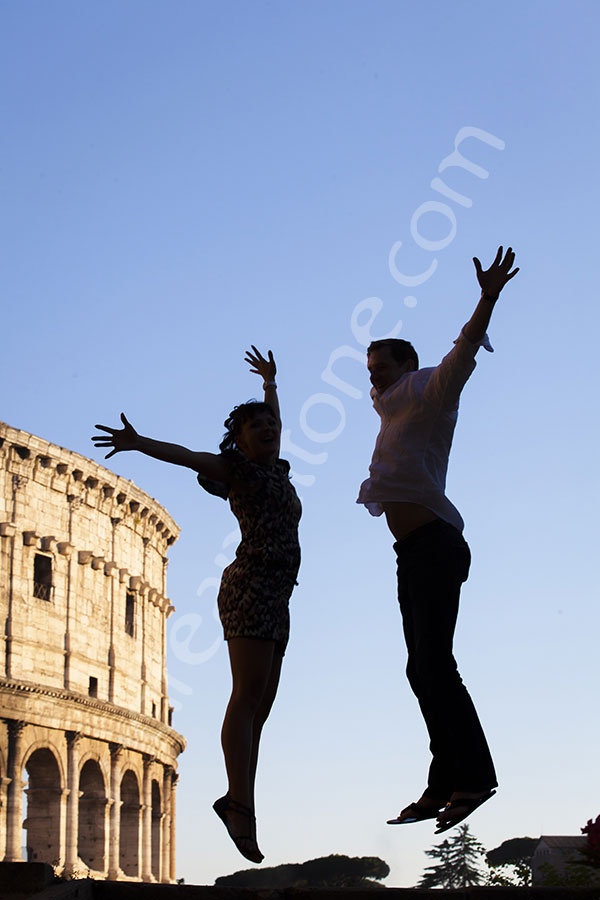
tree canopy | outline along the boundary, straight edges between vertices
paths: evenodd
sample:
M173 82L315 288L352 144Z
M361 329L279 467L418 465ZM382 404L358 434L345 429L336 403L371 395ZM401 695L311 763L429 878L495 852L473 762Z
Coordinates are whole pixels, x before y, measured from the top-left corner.
M518 838L513 838L505 841L499 846L487 852L487 860L491 866L506 865L517 865L523 863L530 863L531 858L539 841L539 838L522 837Z
M469 831L469 826L465 824L458 827L453 837L444 839L439 845L425 852L427 856L438 861L434 865L427 867L417 887L422 888L442 887L447 889L467 887L482 884L485 879L477 864L486 852L483 847Z
M377 881L388 876L390 869L386 862L377 857L350 857L343 855L336 854L311 860L302 863L281 865L267 868L242 870L216 879L215 885L233 887L245 887L257 889L274 889L290 887L341 887L384 888Z

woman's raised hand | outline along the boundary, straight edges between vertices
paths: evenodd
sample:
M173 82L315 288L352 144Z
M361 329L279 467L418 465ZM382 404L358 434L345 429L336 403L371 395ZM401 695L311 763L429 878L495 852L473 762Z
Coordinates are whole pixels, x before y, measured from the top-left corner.
M105 459L109 458L117 452L137 449L138 441L138 434L122 412L120 417L124 426L121 430L97 424L94 427L108 433L101 435L95 435L91 438L94 442L96 447L110 447L114 448L110 452L106 454Z
M276 370L276 366L271 349L268 352L268 359L265 359L255 346L251 345L252 351L246 351L245 361L251 365L250 371L261 376L265 384L275 380Z

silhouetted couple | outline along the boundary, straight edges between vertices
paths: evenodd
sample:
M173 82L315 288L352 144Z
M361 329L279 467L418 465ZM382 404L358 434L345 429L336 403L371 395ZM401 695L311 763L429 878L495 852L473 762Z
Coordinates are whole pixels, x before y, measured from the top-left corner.
M374 340L367 352L373 403L382 420L368 477L361 487L358 501L374 515L385 514L398 560L398 593L408 654L407 674L429 731L432 759L427 786L420 799L406 807L390 824L405 824L436 817L439 833L459 823L494 793L496 778L488 747L471 699L460 678L452 651L460 589L469 572L470 552L462 536L463 520L445 495L446 471L462 388L475 368L475 356L481 344L491 350L485 333L501 289L519 270L511 271L515 253L500 250L488 271L474 260L482 297L450 352L436 368L419 369L417 353L408 342L397 339ZM270 350L266 359L253 345L245 359L263 380L264 402L253 401L236 407L225 422L226 432L218 454L193 451L138 435L122 413L123 429L96 426L107 433L93 438L97 446L112 448L106 458L122 450L136 450L158 459L193 469L205 490L229 500L243 535L234 562L224 570L218 598L219 611L229 652L232 675L232 691L222 728L222 742L228 779L228 792L213 805L241 854L258 864L263 858L256 840L254 790L260 735L275 698L289 631L289 602L301 560L297 532L302 508L289 478L289 464L279 458L281 424L275 379L276 365Z

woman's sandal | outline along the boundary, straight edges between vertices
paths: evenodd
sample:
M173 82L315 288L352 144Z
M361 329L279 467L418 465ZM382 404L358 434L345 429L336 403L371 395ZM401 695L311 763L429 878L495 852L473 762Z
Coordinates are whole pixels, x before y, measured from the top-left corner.
M422 805L417 801L410 804L400 812L396 819L387 820L387 824L393 825L400 824L411 824L433 818L437 818L444 804L437 807L427 807Z
M434 833L439 834L451 829L460 823L465 819L481 805L493 796L497 791L491 790L476 798L458 798L447 803L443 811L445 813L452 812L452 810L460 809L463 811L457 815L438 821L439 826Z
M260 863L264 858L258 847L256 840L256 822L254 814L250 808L230 798L228 793L214 802L213 809L223 822L230 836L240 853L246 858L255 863ZM248 821L248 834L242 835L235 835L232 831L228 818L227 813L235 813L244 816ZM254 849L245 845L248 841L254 843Z

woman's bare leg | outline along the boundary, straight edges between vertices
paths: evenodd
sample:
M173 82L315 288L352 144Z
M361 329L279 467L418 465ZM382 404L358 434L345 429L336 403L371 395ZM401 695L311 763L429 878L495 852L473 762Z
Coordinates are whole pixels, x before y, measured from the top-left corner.
M258 743L255 739L255 722L260 722L258 715L262 716L265 705L272 705L272 676L273 664L280 668L279 654L275 652L275 642L248 638L236 638L228 641L228 646L232 675L232 691L224 719L221 737L228 779L228 792L231 799L254 811L254 799L253 792ZM249 835L249 822L243 814L231 811L227 816L230 827L234 835ZM252 850L251 844L256 845L253 838L247 842L246 849ZM258 729L258 737L262 728L262 721Z
M280 652L275 649L268 683L260 705L254 718L252 748L251 747L249 780L251 797L254 797L255 783L261 733L264 725L269 715L277 693L280 677L283 658Z

